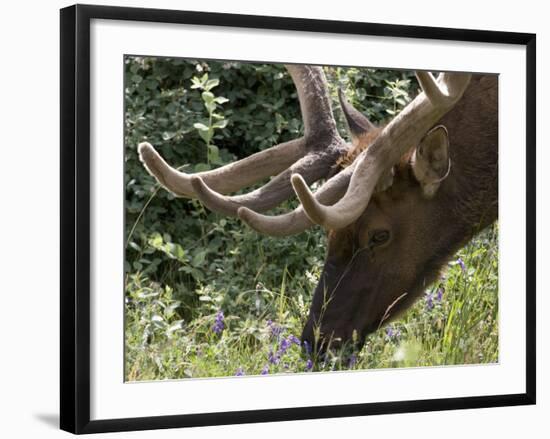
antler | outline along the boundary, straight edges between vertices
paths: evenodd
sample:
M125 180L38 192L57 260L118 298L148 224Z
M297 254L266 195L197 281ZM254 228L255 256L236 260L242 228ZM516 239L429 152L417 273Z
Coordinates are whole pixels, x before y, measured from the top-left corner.
M305 180L298 174L292 175L291 179L295 192L303 205L291 213L274 217L269 217L244 209L239 209L239 216L248 224L259 232L278 236L300 232L314 223L321 225L328 229L337 229L345 227L357 219L366 208L378 180L384 171L398 162L399 158L412 146L418 144L425 133L446 113L451 109L462 96L471 78L470 74L442 73L436 81L429 72L417 72L417 77L423 91L395 118L384 128L372 145L361 153L350 167L330 179L313 195L309 189ZM341 199L334 204L335 198L349 180L346 191Z
M147 170L168 190L179 196L199 199L209 209L227 215L236 216L239 208L244 206L258 212L273 208L293 195L290 176L295 173L301 174L306 182L311 183L325 177L340 156L349 148L338 134L332 111L324 74L320 67L288 64L287 68L297 89L304 126L304 137L277 145L236 162L211 171L189 174L178 171L166 163L163 159L149 143L145 142L138 146L139 155ZM247 194L236 196L227 196L221 195L239 190L278 173L278 175L262 187Z

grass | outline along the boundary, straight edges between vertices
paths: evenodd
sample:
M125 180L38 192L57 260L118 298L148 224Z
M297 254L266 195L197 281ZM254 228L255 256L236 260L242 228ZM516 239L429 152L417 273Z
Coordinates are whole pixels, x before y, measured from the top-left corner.
M130 381L269 374L278 373L493 363L498 361L498 224L486 229L456 255L442 279L427 290L422 298L397 321L391 323L370 336L362 350L351 357L340 352L332 353L322 360L310 357L302 348L297 340L307 316L310 299L322 266L324 249L322 232L315 230L288 241L261 238L232 220L223 219L213 223L198 239L191 237L181 244L172 243L169 236L155 235L141 238L141 244L133 243L131 251L138 252L139 268L147 267L156 254L170 255L170 265L161 267L164 274L153 281L160 265L154 264L155 271L132 269L128 271L126 282L126 379Z

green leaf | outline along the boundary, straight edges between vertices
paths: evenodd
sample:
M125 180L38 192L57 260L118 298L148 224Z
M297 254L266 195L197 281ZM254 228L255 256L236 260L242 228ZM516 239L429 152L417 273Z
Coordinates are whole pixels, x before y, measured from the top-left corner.
M163 140L167 141L170 140L175 137L177 133L175 132L170 132L166 131L162 133L162 136Z
M129 243L129 246L135 250L139 252L143 251L142 250L140 246L134 242L133 241Z
M228 121L224 119L225 120L220 120L216 122L213 124L213 128L223 129L224 128L228 125L227 124Z
M207 81L206 80L205 89L208 91L217 86L218 84L219 86L219 79L211 79Z
M226 98L222 96L219 96L215 98L214 101L215 102L219 104L223 104L230 101Z
M204 91L201 95L202 98L205 103L212 103L214 100L214 96L211 92L207 91Z
M144 290L137 293L136 296L141 299L145 299L158 296L160 294L156 291L146 290Z
M219 151L218 147L214 145L209 145L208 147L208 151L209 161L212 163L216 164L220 164L220 160Z
M172 335L174 332L180 329L182 329L183 320L177 320L177 321L173 323L168 327L166 331L168 336Z
M210 129L205 124L201 123L194 123L193 126L200 131L207 131Z
M162 246L163 242L162 236L158 233L155 233L150 237L148 241L149 245L150 245L155 248L158 249Z
M191 264L195 267L202 266L203 263L206 257L206 252L207 251L203 250L195 254L191 262Z
M177 308L181 306L181 302L179 301L175 301L168 305L164 313L166 317L170 318L174 313ZM184 321L183 320L179 320L180 323Z
M206 128L208 129L205 131L201 129L200 131L199 129L199 134L204 141L204 142L208 144L212 138L213 136L213 131L214 130Z
M192 84L191 88L194 89L202 88L203 83L202 83L200 79L196 77L191 78Z
M210 102L205 102L205 107L210 114L214 112L216 108L216 103L212 101Z
M166 322L164 320L162 316L158 315L153 315L151 319L152 322L155 326L160 327L164 327L166 326Z
M185 256L185 252L181 245L177 244L175 244L173 249L173 253L175 257L179 260L183 260Z

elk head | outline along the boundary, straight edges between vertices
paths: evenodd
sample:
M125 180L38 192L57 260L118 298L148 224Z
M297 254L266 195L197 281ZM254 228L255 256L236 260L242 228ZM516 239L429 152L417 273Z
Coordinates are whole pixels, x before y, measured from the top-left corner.
M365 337L411 304L422 289L434 280L441 263L435 256L447 249L447 236L433 236L442 215L437 199L443 197L441 188L451 168L447 129L437 123L461 98L470 80L469 74L442 73L436 81L429 72L418 72L417 77L423 90L402 112L383 128L377 128L339 96L353 142L348 145L337 132L323 71L320 67L289 65L288 70L297 88L304 125L304 137L271 148L215 170L189 175L171 168L147 142L139 145L140 156L147 169L166 188L178 196L197 198L208 208L225 215L238 216L251 227L261 233L276 236L296 234L316 224L328 230L328 248L324 268L313 298L309 316L301 338L321 348L330 342L354 341L361 346ZM286 214L275 216L261 214L291 197L296 192L302 206ZM236 191L270 176L274 176L265 186L243 195L227 196L222 194ZM323 185L313 194L307 185L326 178ZM350 164L339 170L343 161Z

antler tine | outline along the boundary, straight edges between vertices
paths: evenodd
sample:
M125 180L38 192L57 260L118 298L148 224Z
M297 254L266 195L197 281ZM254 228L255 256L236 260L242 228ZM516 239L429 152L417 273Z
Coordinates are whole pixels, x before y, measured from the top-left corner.
M304 122L304 137L280 144L236 162L211 171L193 174L188 174L178 171L167 164L149 143L145 142L138 146L140 158L149 172L167 189L179 196L199 199L208 207L215 211L228 215L236 216L238 207L245 206L262 211L272 208L292 196L289 167L296 162L295 168L304 175L307 181L312 182L326 176L340 155L346 150L347 146L338 134L332 113L330 101L326 88L326 80L321 67L288 64L287 68L296 87ZM241 189L267 177L279 174L274 180L263 187L248 194L230 197L221 195Z
M332 206L324 205L321 200L317 200L315 195L311 191L300 175L296 174L292 176L292 183L295 191L303 207L306 214L311 221L328 229L341 229L357 219L367 206L371 196L382 173L388 167L387 165L369 166L365 166L365 161L370 161L367 155L367 151L363 151L356 160L357 164L355 171L351 177L347 190L343 198ZM347 214L341 214L343 208L348 209Z
M194 174L188 174L179 171L168 165L150 143L144 142L138 145L139 156L148 171L168 190L179 196L190 198L197 198L191 183L192 176L201 177L210 187L219 192L224 193L233 192L250 185L266 177L280 172L287 168L304 154L305 148L305 142L302 137L288 142L282 143L233 163L213 170Z
M326 90L326 79L322 68L313 66L287 64L286 68L292 78L297 90L300 106L304 127L304 134L306 139L318 138L321 135L326 135L339 137L332 111L330 98Z
M421 88L431 102L435 105L442 101L443 95L436 81L431 72L419 71L415 73Z
M239 208L238 213L239 218L256 231L263 234L280 237L293 235L302 232L315 224L308 218L302 206L299 207L288 213L276 216L269 216L258 213L245 207ZM325 182L325 183L315 194L316 198L323 204L328 205L334 203L344 195L355 167L357 163L352 164Z
M214 191L199 177L192 177L192 185L198 199L210 210L228 216L236 216L239 207L244 206L257 212L264 212L292 197L294 193L289 182L291 176L295 173L300 173L307 182L311 183L326 177L338 159L344 152L347 145L343 143L329 146L324 153L309 153L261 187L244 195L230 196L224 196Z
M436 83L430 73L419 72L418 76L423 92L412 101L382 132L372 145L357 158L357 164L344 197L332 206L325 206L316 199L302 179L294 177L293 182L297 194L309 218L316 223L328 229L337 229L345 227L357 219L366 208L378 181L384 170L396 163L411 145L416 145L431 126L450 110L461 97L470 81L471 75L465 74L443 73Z
M460 74L452 73L444 73L439 76L437 80L432 76L431 72L420 71L416 72L417 79L423 91L426 96L434 106L444 107L448 105L452 106L457 100L457 96L461 97L464 90L463 88L462 90L464 77ZM472 75L467 75L468 79Z
M372 145L358 156L352 165L326 182L314 195L310 190L302 177L298 174L292 176L292 185L302 205L290 214L271 217L255 214L245 209L239 210L239 216L255 229L263 233L277 236L300 232L313 222L329 229L339 229L347 226L357 219L366 208L378 181L383 172L397 162L407 149L419 142L424 134L460 99L470 81L471 75L467 74L444 73L435 81L430 73L418 72L419 81L423 90L403 111L386 126ZM329 187L336 186L338 180L338 188L346 192L338 202L326 195ZM348 179L336 180L343 177Z

